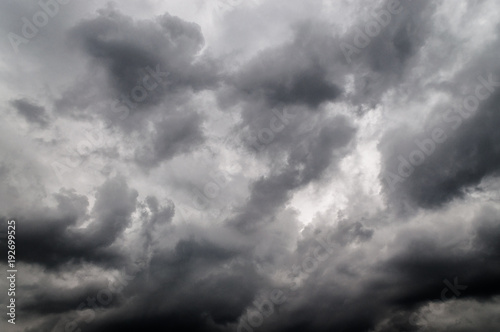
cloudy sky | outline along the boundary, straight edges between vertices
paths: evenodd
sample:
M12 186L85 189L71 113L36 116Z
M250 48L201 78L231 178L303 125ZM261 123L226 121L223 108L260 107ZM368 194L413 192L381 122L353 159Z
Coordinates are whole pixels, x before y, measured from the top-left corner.
M291 331L390 332L419 331L455 332L500 331L500 61L500 3L496 0L129 0L109 2L102 0L3 0L0 4L0 110L0 216L3 272L7 270L5 236L8 220L16 219L16 325L6 322L7 278L0 279L1 330L11 332L136 331L279 332Z

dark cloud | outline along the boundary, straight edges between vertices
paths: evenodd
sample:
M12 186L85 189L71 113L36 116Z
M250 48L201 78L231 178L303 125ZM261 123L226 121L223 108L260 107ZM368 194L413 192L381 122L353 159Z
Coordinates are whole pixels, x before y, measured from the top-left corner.
M166 13L151 20L136 21L132 18L121 13L110 5L105 9L99 10L96 18L84 21L77 25L71 33L72 37L96 63L96 65L104 69L108 75L110 85L115 92L113 96L133 113L158 104L170 93L191 89L195 91L213 87L217 80L217 69L212 60L206 56L198 55L204 44L204 39L198 24L186 22L179 18Z
M333 40L327 36L322 30L328 28L323 25L309 22L298 24L294 30L294 40L288 44L261 52L229 80L244 97L250 99L263 98L270 107L274 107L279 104L290 105L305 105L314 109L323 103L337 99L342 93L341 87L332 79L325 60L325 54L321 52L322 47L331 53Z
M377 104L387 90L396 87L407 79L408 71L415 66L420 51L433 32L430 19L435 10L434 2L396 1L389 0L382 3L380 7L372 9L370 15L366 15L364 20L355 26L344 36L337 41L337 51L343 55L340 61L345 64L354 75L354 82L355 91L350 97L354 105ZM393 13L388 10L395 4L397 9ZM386 22L378 24L379 29L375 28L376 22ZM380 31L372 37L368 35ZM412 86L413 90L419 86Z
M64 92L61 98L55 101L56 110L61 114L87 120L102 118L108 128L119 127L123 134L136 131L146 144L132 144L136 150L134 160L138 165L150 169L180 154L186 154L196 149L205 139L202 125L204 118L201 111L190 105L182 106L192 94L208 89L216 89L219 78L220 65L206 52L202 52L205 42L199 25L185 21L167 13L148 20L136 20L118 11L113 4L103 9L97 11L97 17L80 22L71 31L69 35L72 45L77 45L76 49L82 51L77 55L90 60L87 65L89 73ZM154 123L154 130L149 126Z
M248 230L258 226L259 224L273 221L277 213L291 197L294 191L314 181L320 180L328 168L337 164L352 147L348 144L353 140L356 130L344 117L338 117L324 122L316 135L311 135L303 142L299 141L300 137L295 138L296 143L288 141L289 146L281 146L282 154L285 147L287 154L284 168L278 166L266 177L262 177L252 184L250 197L241 212L237 210L237 216L228 222L243 230ZM296 148L300 144L303 148Z
M49 123L49 118L47 112L44 107L39 106L33 103L26 99L17 99L11 101L11 105L15 108L20 115L25 118L28 122L36 124L42 127L46 127Z
M464 239L464 243L457 243L452 246L444 246L435 234L424 238L416 238L409 243L405 251L380 266L380 271L391 274L391 280L378 279L366 287L370 289L376 289L378 294L392 294L385 298L386 304L403 311L391 318L391 324L401 328L409 323L407 319L397 323L399 316L407 317L416 312L418 308L430 303L444 303L457 299L461 301L478 301L479 303L493 301L500 291L495 279L500 274L500 270L495 261L498 254L498 248L493 243L483 240L489 237L484 234L484 229L490 229L494 238L498 232L498 212L485 210L478 218L478 226L470 237ZM468 247L465 241L469 241L474 245ZM393 331L388 328L384 331Z
M97 294L99 290L106 286L103 282L99 284L87 284L83 286L79 286L69 289L64 289L64 292L59 292L57 288L53 287L48 287L43 290L35 290L35 293L30 294L30 297L23 298L23 303L20 309L24 312L31 315L36 314L41 316L51 314L64 313L68 311L68 309L76 309L89 294Z
M398 168L405 163L401 157L409 161L410 155L426 153L422 164L415 167L411 166L415 170L407 178L401 177L401 181L394 179L389 185L389 180L384 179L388 190L395 188L395 192L400 198L424 207L436 207L449 202L456 198L462 198L487 176L497 176L500 165L497 124L500 119L494 110L500 102L500 95L496 90L491 97L479 105L476 113L471 113L461 105L456 108L439 107L440 123L432 126L428 131L405 137L398 141L391 140L392 147L384 147L386 154L387 170L399 176ZM433 135L437 130L442 133L440 140L436 142Z
M131 215L136 209L137 192L130 189L123 178L114 178L104 183L97 193L95 206L89 215L87 211L88 203L88 198L69 191L64 191L56 195L57 207L53 209L45 209L34 215L17 216L24 226L18 233L18 239L27 245L18 249L19 260L29 262L41 264L51 268L55 268L67 263L76 264L87 261L103 264L109 260L118 262L121 256L118 251L107 248L115 242L129 224ZM91 223L87 226L81 229L81 223L90 219Z
M498 131L500 94L495 83L478 89L481 79L498 81L498 3L494 0L455 2L440 1L360 1L284 0L212 4L195 1L149 1L110 3L103 8L93 2L60 4L58 10L16 54L6 37L1 45L3 57L0 74L5 96L31 96L7 98L5 120L0 125L1 246L6 253L6 220L16 219L16 285L17 331L69 331L176 330L221 332L324 331L375 332L415 331L460 332L498 330L500 237ZM44 4L30 1L0 4L3 32L28 30ZM402 159L415 161L417 148L424 159L406 176L400 176ZM480 98L476 110L463 114L463 99ZM269 306L271 294L282 290L283 302Z
M455 199L463 198L477 189L483 180L497 176L499 165L496 126L499 120L494 110L500 102L500 96L498 91L499 73L498 65L491 56L499 47L498 38L485 45L484 52L471 56L466 66L457 71L452 81L439 81L438 89L449 95L449 100L431 108L424 127L419 130L402 128L389 134L381 141L380 148L383 154L384 163L381 175L386 189L395 205L401 202L427 208L437 208ZM410 154L426 153L421 165L416 166L409 177L401 180L388 181L388 173L400 175L398 168L409 160ZM445 40L450 37L445 33L439 37ZM455 39L446 43L458 43Z
M374 233L360 222L354 223L350 220L342 220L338 227L312 230L299 247L303 258L294 266L298 266L308 257L312 257L313 248L325 248L326 244L331 251L313 272L305 275L305 280L299 292L290 292L285 308L279 315L270 317L268 322L261 328L265 331L272 331L278 328L289 331L300 329L308 331L326 331L335 330L358 331L419 331L422 327L417 325L415 317L421 308L431 304L451 305L457 301L479 304L485 302L494 303L500 289L494 282L500 272L495 261L495 255L491 255L491 247L483 245L484 228L498 228L498 212L486 209L476 218L479 225L472 233L459 238L459 243L448 242L456 233L453 223L443 229L447 244L443 243L443 236L428 232L413 235L403 234L410 240L402 244L401 250L392 257L363 265L362 270L353 260L363 261L371 256L368 252L345 255L345 248L355 244L369 243ZM304 270L296 275L304 277ZM476 319L473 324L481 324Z
M128 318L124 320L118 320L114 317L105 317L97 322L93 328L97 331L115 331L127 326L142 326L175 329L190 328L196 331L218 331L227 330L224 325L235 321L253 298L259 277L251 267L232 260L242 253L227 250L210 242L187 239L178 242L173 249L156 253L150 261L147 284L143 279L134 280L130 287L134 293L139 292L143 294L128 307L124 306L117 314L126 312ZM231 270L216 267L231 262ZM209 273L202 272L205 268ZM143 315L147 311L147 318Z
M170 115L170 116L155 125L154 132L152 135L152 141L149 145L139 148L136 152L135 158L137 163L142 166L149 167L157 166L163 161L168 160L177 155L187 153L199 146L206 140L202 128L202 117L197 113L193 112L185 114L177 112Z

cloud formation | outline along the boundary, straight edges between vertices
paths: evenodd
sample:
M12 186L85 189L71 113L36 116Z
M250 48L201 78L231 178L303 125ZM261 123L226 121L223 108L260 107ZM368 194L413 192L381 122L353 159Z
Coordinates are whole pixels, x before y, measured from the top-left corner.
M125 329L222 332L321 331L378 332L414 331L463 332L499 330L500 284L499 134L500 70L498 63L500 9L495 0L453 2L396 0L368 1L277 0L233 1L127 1L105 4L43 0L0 4L0 28L30 41L13 47L10 38L3 38L0 74L4 119L0 125L0 247L7 252L7 221L16 219L16 325L1 320L2 331L120 331ZM0 304L5 308L10 299L0 295Z

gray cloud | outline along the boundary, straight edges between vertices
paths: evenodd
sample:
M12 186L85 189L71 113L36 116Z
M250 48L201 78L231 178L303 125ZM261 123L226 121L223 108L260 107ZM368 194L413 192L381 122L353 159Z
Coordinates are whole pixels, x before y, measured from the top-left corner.
M46 127L49 123L49 118L47 112L43 107L36 105L25 99L17 99L12 101L11 100L11 105L16 108L17 112L29 122L37 124L41 127Z
M408 164L415 171L403 181L394 180L387 187L396 187L396 193L402 198L423 207L435 207L447 203L456 198L462 198L487 176L496 176L498 172L499 162L496 125L498 119L494 109L500 100L498 91L483 90L491 94L490 98L479 104L479 99L471 95L478 102L477 111L473 114L461 104L456 108L447 108L443 106L437 110L440 122L431 127L430 134L426 132L403 138L399 141L391 141L395 146L391 153L387 161L387 167L394 174L399 174L400 165L411 160L420 158L415 154L424 154L423 164L415 166ZM481 82L476 82L479 87ZM434 137L439 137L437 142ZM465 100L466 96L460 99Z
M132 18L121 13L111 5L105 9L99 10L96 18L84 21L78 24L71 33L72 38L95 63L107 72L110 85L115 92L115 98L120 99L125 106L130 107L133 113L160 103L170 93L181 90L191 89L195 91L213 87L217 80L217 69L208 57L196 55L201 51L204 44L204 39L198 24L186 22L179 18L166 13L154 19L136 21Z
M277 167L266 177L258 180L252 184L251 193L248 201L235 218L229 222L239 228L246 229L252 228L264 221L269 222L273 220L278 209L282 207L291 197L294 191L310 183L321 179L328 167L336 164L348 152L350 143L355 133L355 129L344 118L340 117L324 123L317 136L311 136L304 142L296 142L304 144L304 149L295 149L293 145L285 147L289 153L286 159L286 166L281 169Z
M499 6L496 1L351 1L287 0L220 3L150 1L101 4L90 2L59 5L59 12L16 54L6 37L0 47L5 55L0 66L5 115L0 127L0 247L7 252L6 221L16 219L16 326L7 325L6 331L120 331L125 329L235 332L272 331L331 331L370 332L417 331L458 332L498 330L500 233L498 131L500 95L495 82L480 88L481 80L500 81L497 61ZM36 0L2 4L0 30L18 33L41 7ZM276 292L283 296L279 304L270 301ZM405 172L406 161L420 164ZM356 48L352 54L346 53L346 44ZM7 305L8 297L0 297L0 305Z
M89 215L87 211L88 198L69 191L64 191L54 197L58 203L56 209L44 209L33 215L21 215L17 216L27 227L18 234L19 240L27 244L18 250L21 259L53 268L57 268L62 264L92 261L103 264L109 259L119 261L121 255L115 250L107 249L122 233L129 224L131 215L136 209L137 192L130 190L123 178L115 178L108 181L98 190L94 207ZM82 222L91 219L90 224L84 228L78 227Z
M178 112L172 114L168 117L155 125L154 133L152 137L151 145L140 148L136 151L136 162L143 166L149 167L156 166L162 161L170 159L179 154L188 153L203 143L205 139L201 126L202 122L202 117L197 113L182 114Z

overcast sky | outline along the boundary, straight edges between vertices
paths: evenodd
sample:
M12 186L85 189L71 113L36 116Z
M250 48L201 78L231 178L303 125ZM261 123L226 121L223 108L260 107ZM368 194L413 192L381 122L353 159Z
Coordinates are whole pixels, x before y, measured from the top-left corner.
M423 331L445 332L500 331L500 60L500 3L496 0L129 0L109 2L102 0L3 0L0 4L0 110L0 222L3 234L1 270L7 271L5 237L7 220L16 219L17 292L15 326L6 321L8 279L0 278L1 331L17 332L202 331L213 332L293 331L386 332Z

